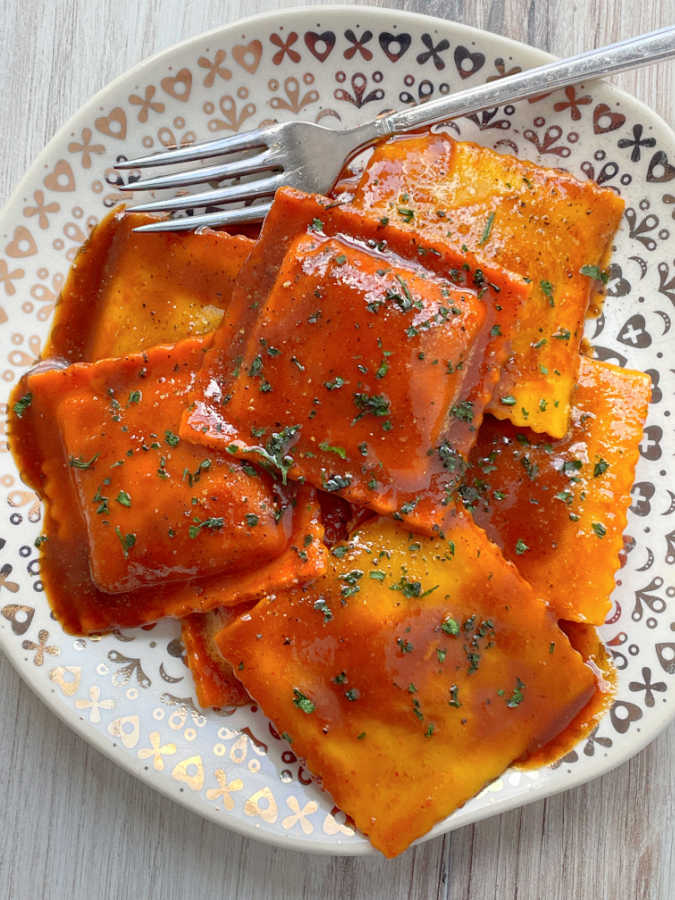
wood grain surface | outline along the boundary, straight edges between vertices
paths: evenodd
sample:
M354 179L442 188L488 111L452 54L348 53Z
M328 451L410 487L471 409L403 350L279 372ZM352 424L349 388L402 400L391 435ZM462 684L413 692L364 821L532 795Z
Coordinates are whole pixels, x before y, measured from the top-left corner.
M394 861L308 856L276 849L234 835L191 814L132 778L82 741L49 712L0 655L0 897L21 900L37 898L149 898L200 900L208 898L289 898L421 900L428 898L531 898L589 900L670 900L675 894L673 799L675 728L671 728L633 760L593 783L423 844ZM178 41L252 13L298 4L280 0L1 0L0 13L0 203L4 201L28 165L59 126L96 91L139 60ZM564 56L674 22L675 0L389 0L385 3L370 0L372 4L435 14L512 37ZM627 74L614 79L672 123L675 118L675 67L672 63Z

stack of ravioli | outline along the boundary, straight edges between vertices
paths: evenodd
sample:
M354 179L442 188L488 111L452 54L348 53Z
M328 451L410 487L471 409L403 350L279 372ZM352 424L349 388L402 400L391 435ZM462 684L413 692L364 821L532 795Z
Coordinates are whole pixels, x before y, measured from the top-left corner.
M93 634L178 616L199 702L206 707L258 703L340 807L386 856L398 854L516 761L550 761L595 722L612 682L596 631L609 609L650 387L649 378L581 355L584 319L606 280L604 268L624 204L613 191L432 131L380 144L357 181L329 198L280 188L258 239L212 231L186 235L134 233L150 217L116 211L97 227L75 261L60 301L43 362L17 385L10 414L12 448L26 480L45 499L45 530L40 540L43 583L55 615L70 634Z

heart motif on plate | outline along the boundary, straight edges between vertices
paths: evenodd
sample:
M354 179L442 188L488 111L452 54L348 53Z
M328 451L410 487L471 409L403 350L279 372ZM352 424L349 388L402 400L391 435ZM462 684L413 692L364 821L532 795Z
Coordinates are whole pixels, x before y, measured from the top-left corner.
M336 41L335 33L331 31L325 31L321 33L311 31L305 33L304 40L307 47L316 59L323 63L331 53L334 48Z
M61 159L55 165L52 171L45 176L44 181L44 185L50 190L62 192L69 192L75 190L75 180L71 166L65 159Z
M404 55L411 45L411 37L408 33L392 34L388 32L382 32L379 36L379 43L383 51L391 62L396 62Z
M454 50L454 60L458 73L462 79L469 78L481 69L485 63L486 58L484 54L477 51L472 53L465 47L461 45Z
M81 682L81 667L77 666L57 666L49 672L49 679L56 684L65 696L73 696L77 691Z
M107 116L101 116L95 119L95 126L97 130L107 136L122 140L126 138L127 130L127 119L124 110L120 107L116 105Z
M262 44L259 40L255 39L244 45L235 45L232 50L232 56L238 64L250 74L255 74L259 66L262 57L263 49Z
M32 622L35 612L34 608L20 604L8 604L1 610L2 616L10 622L12 630L15 635L23 635L29 628Z
M650 182L662 183L670 181L675 177L675 166L669 163L666 153L663 151L657 151L652 157L649 163L647 174L647 181Z
M24 226L17 226L14 231L13 237L9 244L6 245L5 250L8 256L15 258L22 258L34 255L37 251L37 245L29 229Z
M165 92L175 99L184 102L188 101L191 93L192 85L192 75L189 69L185 68L181 68L174 76L167 76L161 80L161 86Z
M607 104L601 103L596 106L593 112L593 128L595 134L604 134L615 130L621 127L626 121L626 117L621 113L613 111Z

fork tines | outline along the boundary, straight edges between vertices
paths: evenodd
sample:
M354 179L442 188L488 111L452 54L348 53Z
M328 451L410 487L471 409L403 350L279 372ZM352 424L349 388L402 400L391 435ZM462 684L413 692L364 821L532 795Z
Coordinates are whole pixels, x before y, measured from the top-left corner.
M260 173L275 173L243 183L231 184L199 193L156 200L128 208L128 212L168 212L223 203L245 202L273 195L283 181L283 158L272 140L277 129L273 126L262 131L258 130L236 134L226 138L174 149L152 155L119 162L114 167L121 170L139 169L191 162L253 150L263 151L226 162L130 182L119 187L124 191L177 189L200 184L250 176ZM193 229L204 226L238 224L262 219L272 203L268 202L151 223L140 227L136 231L159 231Z

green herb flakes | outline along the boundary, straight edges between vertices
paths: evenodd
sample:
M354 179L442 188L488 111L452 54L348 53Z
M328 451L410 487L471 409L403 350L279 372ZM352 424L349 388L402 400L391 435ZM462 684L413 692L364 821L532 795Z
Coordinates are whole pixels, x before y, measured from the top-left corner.
M32 402L33 396L31 392L28 392L21 397L13 406L13 412L18 418L22 418L23 414L30 406Z
M299 689L295 688L293 690L293 704L306 714L312 714L315 710L315 704L303 693Z
M447 634L455 636L459 634L460 630L459 625L454 618L450 617L446 617L441 624L441 630Z
M123 534L119 526L115 526L115 532L122 546L124 557L127 558L131 549L135 546L136 541L136 537L135 533L131 533Z

